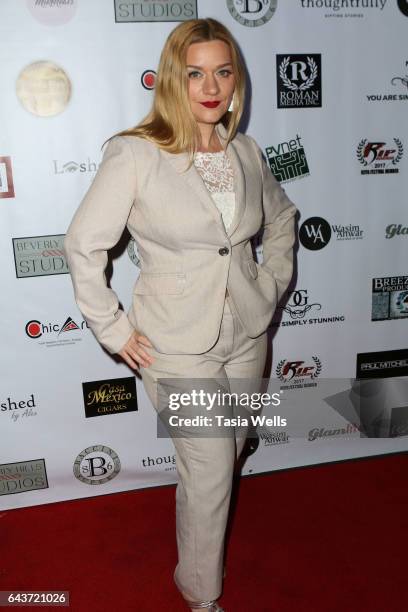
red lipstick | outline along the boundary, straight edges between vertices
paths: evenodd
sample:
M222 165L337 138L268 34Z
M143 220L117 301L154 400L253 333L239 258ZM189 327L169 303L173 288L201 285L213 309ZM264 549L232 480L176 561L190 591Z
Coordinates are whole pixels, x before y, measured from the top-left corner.
M209 101L205 102L202 102L201 104L206 107L209 108L216 108L220 103L220 101Z

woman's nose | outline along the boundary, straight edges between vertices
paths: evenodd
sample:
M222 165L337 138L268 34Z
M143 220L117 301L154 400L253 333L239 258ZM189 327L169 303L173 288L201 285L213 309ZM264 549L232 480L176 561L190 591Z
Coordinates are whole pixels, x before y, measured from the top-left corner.
M216 79L213 75L206 75L203 86L203 92L209 94L213 95L217 93L219 89L218 83Z

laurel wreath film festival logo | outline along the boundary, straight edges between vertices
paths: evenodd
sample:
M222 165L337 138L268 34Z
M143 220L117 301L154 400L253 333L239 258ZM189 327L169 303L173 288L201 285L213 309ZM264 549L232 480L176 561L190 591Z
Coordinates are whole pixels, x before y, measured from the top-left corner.
M369 141L365 139L360 140L357 149L357 157L360 163L364 167L361 171L361 175L382 174L395 174L399 172L399 168L397 167L403 156L404 150L402 142L399 138L393 138L393 143L385 141Z
M279 380L286 384L280 386L280 390L289 389L313 387L318 386L314 379L318 378L322 370L322 364L320 359L316 356L312 356L312 362L307 362L304 360L297 360L293 361L285 359L280 360L276 367L276 374Z
M322 106L321 63L321 54L299 54L287 55L277 54L276 59L277 83L277 108L297 108L301 107L305 108L318 107Z
M247 27L256 27L261 26L268 22L271 19L275 12L277 7L277 0L227 0L227 7L232 17L240 24Z

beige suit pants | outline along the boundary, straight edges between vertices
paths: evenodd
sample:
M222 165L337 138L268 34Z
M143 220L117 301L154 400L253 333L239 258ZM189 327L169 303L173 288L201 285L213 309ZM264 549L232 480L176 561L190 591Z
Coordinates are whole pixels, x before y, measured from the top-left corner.
M239 457L245 442L247 431L240 429L239 434L228 437L172 437L174 443L178 478L176 490L176 533L178 552L178 563L174 572L174 580L179 589L183 590L189 598L195 601L205 601L218 598L222 591L224 555L224 539L228 516L235 459ZM233 393L233 379L262 378L264 370L267 347L267 332L253 339L246 335L235 311L231 296L226 296L224 310L218 339L211 349L202 354L174 355L160 353L150 348L145 349L156 359L148 368L140 368L144 386L153 406L157 409L157 378L183 378L228 379L228 384Z

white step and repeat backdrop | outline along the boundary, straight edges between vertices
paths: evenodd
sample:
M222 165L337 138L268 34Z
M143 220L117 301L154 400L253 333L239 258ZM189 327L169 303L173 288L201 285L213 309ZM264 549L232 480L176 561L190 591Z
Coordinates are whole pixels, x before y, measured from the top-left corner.
M172 440L158 435L156 416L140 381L128 367L104 353L77 309L62 248L62 239L74 212L93 179L102 157L101 144L113 133L137 123L150 110L159 55L166 37L179 21L193 17L213 17L226 24L240 44L248 68L250 105L241 129L256 138L273 172L299 209L297 261L293 282L271 325L271 375L299 408L301 435L293 435L283 427L267 427L250 444L243 475L407 450L408 300L408 219L406 198L408 169L408 48L408 0L0 0L1 87L0 92L0 188L2 303L0 418L0 507L9 509L177 482ZM138 273L137 249L126 233L113 254L107 274L125 309L129 309L132 289ZM327 399L319 405L318 392Z

